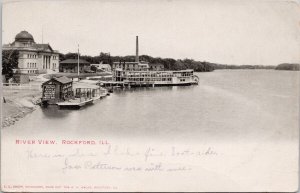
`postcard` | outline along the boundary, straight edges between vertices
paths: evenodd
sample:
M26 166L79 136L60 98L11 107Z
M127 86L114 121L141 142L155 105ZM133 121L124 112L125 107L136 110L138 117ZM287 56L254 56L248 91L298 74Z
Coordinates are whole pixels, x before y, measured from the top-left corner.
M79 0L75 1L67 0L54 1L46 0L4 0L2 4L2 49L1 136L1 190L5 192L224 192L292 192L298 190L299 130L299 78L300 52L299 5L297 1L203 0L156 0L152 1L140 0Z

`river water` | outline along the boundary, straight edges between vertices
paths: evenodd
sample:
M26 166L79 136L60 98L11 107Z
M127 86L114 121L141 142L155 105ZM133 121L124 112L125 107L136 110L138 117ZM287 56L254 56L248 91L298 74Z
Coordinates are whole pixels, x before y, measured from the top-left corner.
M111 95L91 106L78 110L60 110L55 107L44 109L39 108L34 112L26 117L15 125L9 128L9 132L16 134L31 133L38 134L53 133L58 135L77 136L93 136L97 135L114 136L125 138L140 138L174 140L199 140L203 139L216 140L248 140L261 138L273 133L274 140L287 140L298 139L297 130L298 123L297 119L299 106L298 107L299 88L298 84L299 72L256 70L241 70L227 71L223 70L210 73L198 73L201 83L197 86L177 87L141 88L126 90L117 90Z
M207 179L200 189L195 188L191 191L209 191L215 180L223 185L224 189L212 189L216 191L232 191L231 187L240 187L239 191L260 190L286 190L282 184L283 179L291 187L295 187L297 174L299 109L299 72L267 70L218 70L210 73L197 73L200 79L199 85L182 87L168 87L124 89L117 90L112 94L90 106L77 110L60 110L55 107L50 107L46 109L39 108L12 126L2 130L3 146L14 150L13 141L17 139L102 139L108 139L112 143L125 144L165 144L190 146L207 145L216 148L223 157L210 161L213 165L203 161L204 166L215 172L213 176L202 170L203 176L199 174L199 179ZM176 189L156 189L152 187L147 189L148 191L159 190L175 191L180 189L180 182ZM228 175L232 179L241 179L228 181L220 177L219 173ZM266 188L268 184L273 184L277 184L274 189ZM275 169L267 165L276 160ZM197 187L197 183L190 186ZM224 163L224 168L219 164ZM257 175L255 172L262 172ZM7 160L7 165L11 162Z

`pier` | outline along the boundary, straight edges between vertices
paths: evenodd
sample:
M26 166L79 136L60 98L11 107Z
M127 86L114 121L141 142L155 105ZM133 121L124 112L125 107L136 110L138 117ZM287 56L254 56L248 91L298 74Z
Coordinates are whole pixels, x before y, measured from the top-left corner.
M109 93L107 92L104 93L99 95L99 96L86 99L77 98L68 100L69 101L65 101L56 103L56 105L57 105L61 108L80 108L86 105L93 104L95 100L96 101L99 100L109 95Z
M82 101L81 101L78 99L70 99L72 100L62 102L58 102L57 105L61 108L79 108L86 105L91 104L93 103L94 99L90 99Z

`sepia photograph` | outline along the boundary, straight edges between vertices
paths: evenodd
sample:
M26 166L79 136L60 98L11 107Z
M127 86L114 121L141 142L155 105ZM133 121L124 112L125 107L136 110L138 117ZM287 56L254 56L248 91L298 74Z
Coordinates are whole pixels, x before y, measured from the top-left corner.
M2 28L1 151L1 191L6 192L244 192L293 192L298 190L299 160L299 112L300 42L299 1L284 0L116 0L2 0Z

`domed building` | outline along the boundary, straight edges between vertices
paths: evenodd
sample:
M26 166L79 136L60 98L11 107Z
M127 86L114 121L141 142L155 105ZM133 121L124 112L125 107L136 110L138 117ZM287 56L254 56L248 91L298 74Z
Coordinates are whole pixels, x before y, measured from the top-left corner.
M34 40L32 35L26 31L22 31L15 36L15 41L18 43L25 43L25 44L27 43L31 45L33 42L34 44Z
M29 32L25 31L22 31L15 36L15 41L12 43L3 45L3 50L11 50L12 52L17 51L19 52L18 67L18 71L21 73L31 74L50 73L58 71L59 63L59 55L58 51L52 49L49 44L39 44L35 43L33 36Z

